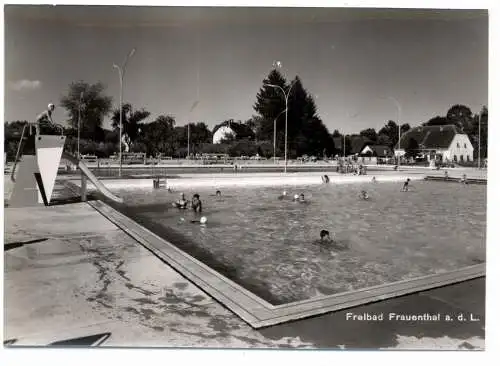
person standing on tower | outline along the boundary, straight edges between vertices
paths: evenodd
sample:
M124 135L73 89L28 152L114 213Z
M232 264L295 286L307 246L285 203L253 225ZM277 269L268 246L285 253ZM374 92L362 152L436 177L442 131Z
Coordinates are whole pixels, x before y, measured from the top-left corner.
M55 108L55 105L51 103L48 104L48 109L37 116L35 124L36 132L36 134L39 134L40 130L40 125L43 124L47 124L54 125L54 123L52 118L52 114Z

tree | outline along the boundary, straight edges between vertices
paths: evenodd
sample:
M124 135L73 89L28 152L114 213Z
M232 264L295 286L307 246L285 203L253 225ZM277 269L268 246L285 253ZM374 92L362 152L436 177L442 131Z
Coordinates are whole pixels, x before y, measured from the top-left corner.
M483 107L480 113L481 117L480 122L480 126L479 126L481 131L480 135L481 149L481 158L487 158L488 154L488 110L486 106L483 106ZM479 117L478 119L478 125L479 123Z
M479 114L474 114L472 122L470 127L465 131L469 137L470 140L474 148L474 154L476 159L479 152L482 159L487 158L488 142L488 110L486 106L483 106L480 112L481 117L480 122L479 119ZM480 134L480 140L479 138L479 121L481 129ZM480 141L480 150L479 147L479 139Z
M122 134L126 134L126 135L132 144L137 140L139 132L141 122L150 116L150 112L145 110L144 108L135 111L130 103L126 103L122 105L122 128L123 126ZM112 122L112 126L115 130L120 128L120 109L115 109L111 118Z
M303 132L296 137L299 139L303 139L305 142L305 147L297 152L297 156L305 154L320 157L333 156L337 151L333 139L326 127L320 119L316 117L314 117L306 122L303 127Z
M175 133L175 118L171 116L159 115L153 122L140 124L141 131L143 132L139 135L138 142L143 143L147 148L147 154L149 155L156 156L161 153L171 156L179 146L178 137Z
M345 155L347 156L351 154L352 154L352 140L351 135L345 135L345 139L342 139L340 150L340 153L343 157L344 153L344 147L343 145L345 140Z
M263 123L265 123L265 119L261 116L259 116L253 115L251 118L246 121L245 120L245 125L250 129L255 137L256 140L258 140L260 136L259 135L260 128Z
M447 113L446 118L460 130L458 131L463 131L470 128L472 121L472 113L469 107L460 104L456 104L449 109Z
M272 141L274 137L274 119L279 118L276 122L277 136L277 140L283 142L284 140L285 113L281 113L286 109L284 95L280 89L272 87L266 85L270 84L278 86L287 92L288 90L288 86L286 80L280 72L275 69L269 73L267 78L263 80L263 84L256 97L256 102L253 107L261 119L257 134L259 139Z
M377 144L380 145L384 145L389 146L392 148L394 146L391 139L388 135L382 133L377 136Z
M233 142L228 150L228 153L232 156L243 156L241 155L249 156L253 156L257 154L258 152L258 148L256 144L252 141L246 140L241 140L239 141L235 141Z
M188 128L189 124L189 141L190 149L189 153L194 154L199 153L199 147L203 144L212 142L212 133L204 122L199 122L197 123L189 123L188 125L176 128L177 130L176 134L178 135L182 133L182 137L179 142L182 141L182 146L186 147L186 156L187 154Z
M386 141L385 135L389 140L389 141L385 143L390 147L393 148L397 143L399 139L399 127L395 121L389 120L386 124L386 125L381 128L378 133L378 140L381 141ZM379 144L383 144L380 141ZM401 133L403 133L402 130Z
M287 150L290 158L306 154L312 155L332 154L336 151L332 137L317 114L317 109L314 99L304 87L300 78L296 76L289 84L277 70L272 70L268 77L257 95L257 100L254 107L260 118L260 125L257 135L260 140L274 141L274 125L276 120L276 141L277 151L285 147L285 131L287 131ZM282 89L264 86L268 84L279 85ZM289 93L288 106L283 92ZM288 110L284 113L286 106Z
M408 123L404 123L406 124L401 125L401 135L403 135L403 134L411 129L410 125Z
M5 122L4 125L4 150L7 154L7 158L10 162L10 160L14 160L17 152L18 144L19 144L23 128L27 125L28 121L14 121L9 123Z
M377 135L376 131L372 128L370 128L360 131L360 135L365 137L367 138L374 143L377 141Z
M110 113L112 106L112 98L104 94L105 86L101 83L89 84L83 81L80 81L71 83L67 94L61 97L60 105L66 109L69 119L70 124L74 130L78 130L79 112L80 108L80 131L82 137L91 138L97 140L102 140L104 136L102 129L102 125L104 118Z
M338 129L335 129L332 135L332 137L340 137L342 136L339 131Z
M423 126L436 126L447 125L451 123L449 119L446 117L439 116L435 116L427 121L428 122L423 123Z
M405 150L405 157L410 157L415 158L420 153L420 149L418 143L414 138L410 138L408 142L408 144Z

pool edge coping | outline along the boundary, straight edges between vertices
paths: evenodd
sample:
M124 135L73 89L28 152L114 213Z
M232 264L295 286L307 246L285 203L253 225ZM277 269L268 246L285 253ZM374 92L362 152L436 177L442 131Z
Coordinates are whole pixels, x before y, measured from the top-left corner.
M86 202L92 207L188 280L192 282L204 292L227 308L255 329L261 328L362 305L448 285L486 276L486 263L474 265L443 273L424 276L379 285L347 292L319 297L278 305L274 305L261 298L178 248L173 244L162 238L101 200Z

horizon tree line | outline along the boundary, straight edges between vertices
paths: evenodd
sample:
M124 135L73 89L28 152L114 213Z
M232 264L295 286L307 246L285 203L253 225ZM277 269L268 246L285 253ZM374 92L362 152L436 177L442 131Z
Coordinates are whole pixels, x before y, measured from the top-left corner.
M343 154L343 136L336 128L331 134L319 116L314 98L307 90L298 76L288 82L278 69L273 69L263 81L257 93L253 108L256 114L244 122L230 119L217 124L210 130L205 122L189 123L191 152L222 152L234 155L253 155L258 154L270 158L273 154L274 136L276 132L276 156L282 156L284 152L286 114L288 114L288 157L293 158L305 155L323 157ZM65 128L65 132L68 137L66 147L70 151L75 151L78 122L80 117L81 154L92 153L103 156L115 153L118 149L118 137L120 113L123 121L123 132L127 139L132 151L143 152L153 156L160 154L184 158L187 153L187 125L176 126L175 117L167 114L157 116L154 120L146 121L151 117L151 113L143 108L135 108L129 103L124 103L121 108L112 109L113 98L105 94L105 86L100 82L90 84L83 81L70 83L67 93L60 98L60 104L67 112L69 127ZM488 109L484 105L479 114L474 114L467 106L456 104L451 107L444 116L436 116L423 123L423 126L454 124L459 131L468 134L476 153L479 142L479 117L481 117L481 157L487 156ZM398 141L398 124L390 119L378 132L373 128L364 129L357 134L346 134L346 152L351 152L353 141L357 138L363 138L371 143L385 145L393 149ZM7 153L14 149L15 139L21 130L23 121L5 122L5 144ZM236 134L224 140L221 144L212 146L212 134L220 127L229 124ZM105 117L111 116L111 131L102 127ZM406 123L401 125L401 135L410 129L410 125ZM287 113L284 94L278 87L289 94ZM335 145L334 138L342 137L339 146Z

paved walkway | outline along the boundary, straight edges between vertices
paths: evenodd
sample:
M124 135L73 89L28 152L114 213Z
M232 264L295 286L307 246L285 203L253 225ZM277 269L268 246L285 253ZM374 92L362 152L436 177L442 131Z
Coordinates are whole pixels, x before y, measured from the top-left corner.
M4 333L5 339L17 339L17 345L45 345L55 341L111 331L111 336L102 346L218 347L237 348L336 348L457 349L484 349L485 279L479 279L299 321L257 330L253 329L221 305L213 300L85 203L71 204L31 209L5 209L5 292ZM406 315L440 314L440 321L416 322L389 320L390 313ZM383 314L383 321L350 320L348 314ZM463 314L465 321L458 321L458 314ZM453 317L453 321L446 320L446 315Z

